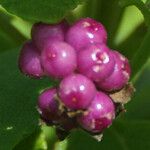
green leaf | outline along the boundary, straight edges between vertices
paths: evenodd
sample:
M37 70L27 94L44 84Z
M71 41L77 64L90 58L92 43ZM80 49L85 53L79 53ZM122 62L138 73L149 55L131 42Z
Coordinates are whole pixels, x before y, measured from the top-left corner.
M13 42L15 41L12 41L11 37L2 30L0 28L0 53L8 49L11 49L12 47L16 47L16 43Z
M123 43L126 39L130 37L133 32L135 31L138 26L144 22L144 18L142 14L139 9L135 6L129 6L125 8L119 23L117 31L115 37L113 39L114 45L117 46ZM130 47L131 44L127 45L125 45ZM128 50L130 54L130 49L128 49ZM134 37L137 38L140 36L138 34L138 37ZM135 45L134 43L131 45ZM136 42L136 39L135 40Z
M45 140L45 135L39 130L36 131L28 137L24 139L18 144L16 146L13 150L47 150L47 144Z
M133 77L137 74L147 61L150 56L150 51L149 49L150 45L150 41L149 43L150 39L150 27L143 41L140 46L136 52L136 53L132 59L131 61L132 71L132 77Z
M118 27L121 20L122 15L124 10L124 8L120 7L119 2L119 0L109 0L109 2L106 0L101 0L101 6L99 11L99 8L97 8L97 13L98 13L97 15L98 21L102 21L102 22L107 30L108 34L108 44L111 48L113 45L113 43L114 37L116 33ZM98 1L100 0L96 0Z
M150 112L149 105L150 107L150 99L149 101L150 95L149 89L150 87L150 59L144 68L144 72L143 70L141 74L138 78L138 80L136 80L135 85L136 91L133 97L129 103L127 104L126 109L127 107L127 112L124 116L125 118L129 120L129 119L133 120L131 119L149 120L150 118L149 116Z
M3 9L2 10L0 6L0 44L1 42L0 47L0 52L5 51L3 50L7 50L18 47L25 39L25 37L21 34L15 29L17 28L13 27L11 23L14 18L14 17L5 12Z
M40 90L47 87L47 86L51 86L55 83L47 79L41 80L34 80L24 76L19 72L17 63L18 51L14 50L11 51L8 51L4 53L1 53L0 58L0 66L1 70L0 81L0 131L0 149L3 150L10 150L21 140L35 131L38 127L38 122L39 116L36 109L37 98Z
M76 150L80 149L91 150L99 150L97 149L104 150L138 150L149 149L150 147L149 137L150 129L150 122L148 121L132 121L128 122L124 121L116 121L110 129L106 130L106 133L105 131L103 139L101 142L97 142L96 140L91 137L86 133L82 131L74 131L68 139L67 146L68 147L64 150Z
M121 44L118 45L120 46L117 46L117 50L118 50L130 60L132 59L138 50L138 49L140 46L147 32L147 29L144 23L143 23L139 25L129 37L128 35L128 39L127 37Z
M21 17L35 22L40 21L51 23L55 23L61 20L65 15L67 13L73 9L79 4L87 0L43 0L20 0L0 0L0 4L9 12L16 15Z

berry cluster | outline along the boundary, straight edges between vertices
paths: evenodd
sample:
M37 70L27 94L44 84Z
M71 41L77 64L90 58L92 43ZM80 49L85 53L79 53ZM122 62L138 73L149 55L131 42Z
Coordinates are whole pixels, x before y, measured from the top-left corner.
M31 77L40 78L43 76L48 76L59 80L60 84L56 87L47 89L40 94L38 102L38 109L42 119L44 121L49 125L54 125L65 130L70 130L75 127L79 126L90 133L101 133L103 130L111 125L116 113L116 105L109 94L116 91L120 91L128 82L130 75L130 66L128 60L123 55L116 51L110 49L107 45L107 32L102 24L90 18L81 19L71 26L65 21L55 25L40 23L33 24L31 36L32 40L25 43L21 51L19 59L19 67L22 73Z

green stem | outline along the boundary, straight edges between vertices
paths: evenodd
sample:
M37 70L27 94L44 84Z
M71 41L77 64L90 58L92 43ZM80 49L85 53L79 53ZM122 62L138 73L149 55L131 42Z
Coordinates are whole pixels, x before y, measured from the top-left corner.
M146 24L149 25L150 25L150 11L147 6L148 5L146 5L140 0L120 0L120 5L123 7L131 5L135 5L142 13L145 19Z

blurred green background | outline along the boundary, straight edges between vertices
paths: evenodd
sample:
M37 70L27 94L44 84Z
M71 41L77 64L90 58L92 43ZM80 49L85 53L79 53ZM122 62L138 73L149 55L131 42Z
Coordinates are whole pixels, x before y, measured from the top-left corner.
M150 45L150 38L149 27L146 23L142 13L136 6L121 7L119 4L120 0L111 0L107 1L103 0L93 0L79 6L66 15L66 19L71 23L82 17L92 17L104 24L108 32L108 44L111 48L122 52L130 61L133 67L132 81L137 90L130 103L126 105L127 113L122 115L114 121L114 123L111 128L107 129L104 133L103 141L99 143L97 142L85 132L78 130L73 131L67 139L61 142L59 142L55 134L55 130L56 129L44 126L39 126L38 121L38 117L39 117L35 108L38 94L40 90L48 86L52 86L53 82L47 78L40 81L32 81L26 77L22 77L17 68L17 59L19 50L24 41L30 38L30 32L33 23L18 17L7 12L4 8L0 6L0 86L0 150L7 150L11 149L18 150L76 150L84 149L89 150L95 150L99 149L104 150L135 150L150 149L150 61L149 57ZM149 1L144 5L146 5L149 11Z

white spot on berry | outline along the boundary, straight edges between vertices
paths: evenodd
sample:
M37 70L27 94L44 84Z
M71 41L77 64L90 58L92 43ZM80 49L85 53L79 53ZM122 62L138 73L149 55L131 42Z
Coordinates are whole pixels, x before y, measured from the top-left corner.
M123 61L127 60L126 59L124 56L120 55L120 59Z
M103 105L99 104L95 106L98 108L96 109L101 109L103 107L101 106Z
M109 62L109 55L108 57L107 53L103 53L102 57L101 55L104 65L105 64Z
M94 72L98 73L101 69L99 65L94 65L96 66L92 66L94 67L92 68Z
M108 120L112 120L113 116L112 117L112 113L109 113L105 116Z
M97 63L101 64L102 63L106 64L107 63L109 62L109 57L107 53L97 53Z
M93 61L96 61L97 57L96 59L96 54L94 53L93 52L91 56Z
M67 55L66 52L63 52L62 55L64 57L68 56Z
M79 87L82 92L85 88L84 85L82 85Z
M90 23L88 22L83 22L83 24L82 24L84 28L91 26L90 25Z
M87 33L88 37L91 39L95 38L93 37L95 36L91 33Z
M128 72L124 71L123 72L123 76L124 74L125 78L129 79L129 75Z

